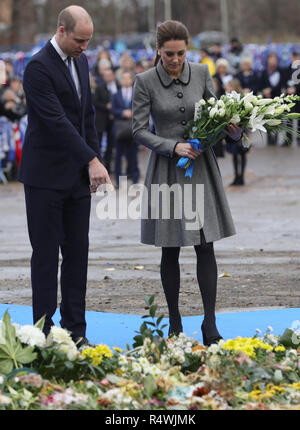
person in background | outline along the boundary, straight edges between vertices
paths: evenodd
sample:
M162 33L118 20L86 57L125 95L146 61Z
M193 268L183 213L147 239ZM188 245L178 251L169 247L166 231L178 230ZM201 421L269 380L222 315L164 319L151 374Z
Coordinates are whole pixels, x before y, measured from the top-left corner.
M116 188L119 188L119 178L122 174L122 158L125 154L127 161L127 170L132 180L133 184L137 184L139 177L139 172L137 158L137 145L133 139L131 127L132 117L132 88L134 81L134 76L129 71L124 71L121 76L120 81L121 88L118 91L112 98L112 112L116 120L115 124L116 142L115 167ZM119 132L118 127L123 130L122 135Z
M93 68L92 73L97 83L103 83L103 80L101 75L101 71L99 71L99 62L104 59L105 60L109 61L109 66L107 67L113 70L114 70L113 62L112 61L109 51L108 51L104 49L97 54Z
M97 73L95 77L95 81L97 85L100 85L104 83L103 74L104 74L106 70L111 70L111 64L109 60L105 58L103 58L99 60L97 64Z
M243 94L244 93L248 93L252 91L256 95L259 89L259 78L258 73L253 70L253 63L251 58L249 57L243 57L240 64L240 69L241 69L235 76L239 81L241 85Z
M264 98L273 98L277 96L280 96L283 91L286 84L286 73L283 68L279 67L279 58L275 52L270 52L267 57L267 64L261 75L260 90ZM277 145L277 140L278 134L270 132L271 133L267 133L267 145Z
M215 43L210 49L210 56L213 60L215 64L217 60L223 57L222 50L222 44L220 43Z
M225 92L224 86L233 78L232 74L229 71L229 64L227 60L223 58L220 58L216 63L216 72L213 76L213 81L215 81L215 88L217 89L216 96L218 98L220 98Z
M203 48L204 49L200 49L201 60L200 61L201 64L207 64L211 76L214 76L216 72L216 69L215 64L213 60L210 56L209 52L207 49Z
M300 56L298 52L294 51L291 55L291 62L290 66L286 70L286 95L296 95L300 96ZM300 113L300 101L297 101L294 107L292 108L292 112ZM300 133L300 120L295 120L298 133ZM287 132L286 134L288 139L292 142L292 137L291 133ZM293 120L290 120L288 123L289 126L293 126ZM300 138L297 138L297 144L300 145ZM288 141L283 144L285 146L289 146Z
M238 38L234 37L231 40L231 42L229 50L227 54L227 58L229 62L230 66L231 69L234 74L239 70L241 58L244 49L242 44L241 43Z
M136 74L136 66L133 58L126 52L124 52L121 57L119 61L119 67L116 71L116 77L120 82L123 72L128 72L134 75Z
M4 83L4 87L8 87L10 84L11 80L14 76L14 68L13 63L11 60L7 59L5 61L6 82Z
M24 96L22 93L22 98L19 97L10 87L6 87L1 97L1 102L5 109L12 112L14 115L15 119L20 119L22 116L26 114L26 105L24 100Z
M229 64L227 60L223 58L219 58L216 63L216 72L213 76L213 83L216 96L219 99L225 92L225 84L232 79L232 75L229 72ZM213 150L217 158L224 158L224 140L220 139L213 147Z
M109 174L111 171L111 164L114 145L114 117L111 110L112 108L112 98L114 94L116 94L120 87L119 83L116 80L114 71L111 69L106 69L103 73L103 83L97 86L93 95L93 103L96 113L96 118L95 123L99 138L100 150L104 131L106 134L106 148L103 157L104 164Z
M234 143L226 142L226 150L232 154L233 165L234 169L234 179L230 186L244 186L244 177L247 160L246 155L249 149L245 147L240 143ZM238 93L242 93L242 87L240 82L238 79L234 78L226 84L225 89L226 92L230 93L234 91Z

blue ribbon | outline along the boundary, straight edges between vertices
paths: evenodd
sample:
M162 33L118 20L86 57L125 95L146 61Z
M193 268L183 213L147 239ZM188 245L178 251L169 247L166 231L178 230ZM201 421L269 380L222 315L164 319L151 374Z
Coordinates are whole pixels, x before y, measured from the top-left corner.
M177 165L179 167L184 168L188 161L191 161L189 165L186 169L185 177L192 177L194 166L194 160L192 160L189 158L185 157L181 157L178 162ZM199 150L200 148L203 152L205 149L205 148L200 142L198 139L188 139L187 141L192 144L192 145L195 150Z

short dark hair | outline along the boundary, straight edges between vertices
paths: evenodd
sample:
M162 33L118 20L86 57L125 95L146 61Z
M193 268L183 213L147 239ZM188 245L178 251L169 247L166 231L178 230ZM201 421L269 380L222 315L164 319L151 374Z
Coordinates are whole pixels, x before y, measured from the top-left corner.
M75 28L76 24L76 21L73 16L68 9L69 8L65 8L59 13L58 18L57 27L58 29L61 25L62 26L64 27L66 32L69 33L73 32Z

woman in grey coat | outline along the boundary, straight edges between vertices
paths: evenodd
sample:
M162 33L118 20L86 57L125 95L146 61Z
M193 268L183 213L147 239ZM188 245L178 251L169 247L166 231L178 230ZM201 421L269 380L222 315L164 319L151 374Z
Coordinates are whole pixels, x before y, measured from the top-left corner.
M225 194L221 176L213 150L197 151L187 141L185 134L187 123L194 117L194 106L201 98L208 99L214 96L213 84L207 65L186 62L186 54L188 39L188 32L185 26L177 21L166 21L157 28L157 53L156 66L149 70L136 76L133 95L133 134L136 142L151 149L145 180L145 190L143 194L142 209L141 242L162 247L160 273L169 311L169 335L173 333L178 335L183 330L178 304L180 284L179 254L181 246L194 246L197 258L197 277L202 297L204 309L204 319L202 325L203 343L209 345L222 339L217 329L215 319L215 307L217 284L217 268L213 245L214 241L236 234ZM176 166L180 157L188 157L194 161L194 170L191 178L185 176L185 170ZM241 136L241 130L236 126L228 125L228 138L238 141ZM149 130L150 117L155 130Z

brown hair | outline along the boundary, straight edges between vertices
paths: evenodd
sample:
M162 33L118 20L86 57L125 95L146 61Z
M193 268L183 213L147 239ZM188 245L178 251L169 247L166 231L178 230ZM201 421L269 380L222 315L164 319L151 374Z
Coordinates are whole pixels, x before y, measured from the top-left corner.
M173 20L167 20L161 24L157 27L156 40L157 47L160 48L167 42L171 40L184 40L187 46L189 39L189 34L187 29L185 25L179 21ZM159 61L160 57L157 50L155 61L156 66Z

